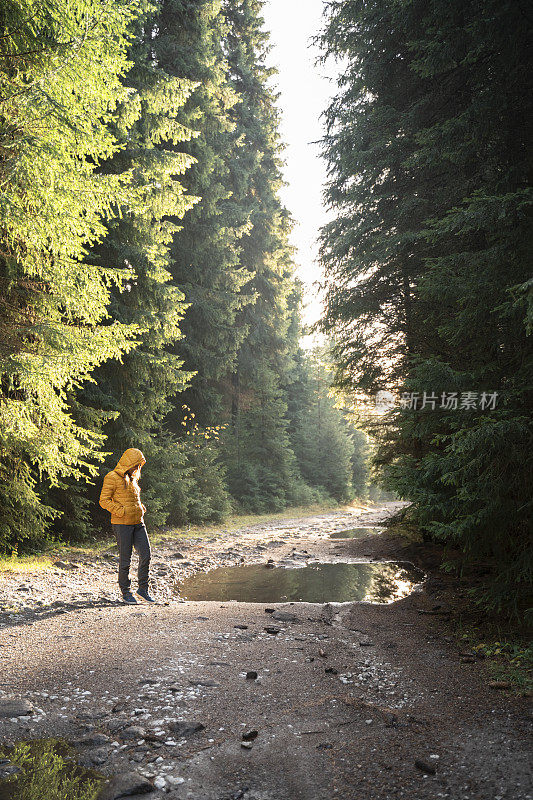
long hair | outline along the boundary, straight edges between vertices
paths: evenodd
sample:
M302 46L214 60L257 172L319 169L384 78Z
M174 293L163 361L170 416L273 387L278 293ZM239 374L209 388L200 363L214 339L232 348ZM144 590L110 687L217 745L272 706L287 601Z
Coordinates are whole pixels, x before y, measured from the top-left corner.
M141 471L141 466L140 464L135 467L127 471L124 475L125 484L129 484L130 480L131 480L134 486L138 489L138 481L140 477Z

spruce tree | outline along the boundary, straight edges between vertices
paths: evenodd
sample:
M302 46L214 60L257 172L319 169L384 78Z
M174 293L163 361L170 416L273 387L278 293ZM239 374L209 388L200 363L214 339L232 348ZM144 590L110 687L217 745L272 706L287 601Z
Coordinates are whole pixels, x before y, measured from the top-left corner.
M274 92L269 82L276 71L265 64L269 35L262 30L261 2L254 0L228 1L223 6L228 25L227 46L232 85L240 101L232 109L236 127L242 138L242 147L233 163L233 201L247 212L249 224L240 241L240 262L248 277L242 291L254 297L254 302L246 304L237 316L236 324L245 334L237 355L236 367L227 383L231 388L231 424L227 433L227 457L230 491L241 503L254 508L279 508L292 501L298 475L288 435L287 401L284 383L292 355L288 343L288 332L291 319L289 298L294 288L292 253L288 241L291 219L279 200L278 192L282 181L281 172L278 111Z
M524 600L533 567L527 548L531 501L531 424L527 414L533 369L527 330L529 266L526 253L531 241L531 90L530 21L520 3L422 2L389 4L376 0L368 4L329 2L323 40L325 54L343 58L346 67L339 82L339 93L329 109L325 150L331 169L327 196L336 216L322 234L322 259L328 275L328 305L324 328L335 332L339 384L368 391L385 388L420 396L419 409L396 410L375 429L382 439L376 460L386 467L391 486L413 502L412 513L428 534L460 547L466 560L486 560L493 566L492 581L484 600L498 606ZM483 393L499 392L499 406L482 412ZM441 408L441 397L457 392L458 410ZM475 392L477 409L460 408L466 392ZM423 404L424 391L437 397L436 409Z
M247 216L235 202L232 193L230 167L241 144L231 113L238 99L228 77L228 66L224 50L226 31L220 0L165 0L161 5L153 45L157 60L169 74L194 81L196 89L184 107L181 118L185 125L195 130L197 134L186 146L186 152L195 158L195 163L184 178L184 184L190 193L200 197L198 204L187 214L187 224L174 236L171 251L171 269L173 278L189 305L182 327L184 338L174 350L183 359L185 368L196 373L187 390L180 399L188 406L201 426L210 426L219 424L222 405L220 382L233 364L243 332L235 323L237 311L250 299L240 290L247 277L239 262L240 239L248 224Z
M132 66L124 80L128 98L119 106L112 122L112 129L121 146L120 152L100 167L108 174L131 175L132 192L127 206L109 223L106 238L91 255L93 261L116 264L133 272L123 292L114 292L110 311L114 319L126 324L136 324L140 334L139 345L120 361L110 359L95 372L83 395L86 406L103 411L108 420L104 428L107 437L106 448L111 452L105 468L112 468L123 451L132 446L140 448L148 461L142 473L149 524L165 523L172 512L183 515L182 502L192 486L186 457L175 437L163 423L172 407L172 399L185 388L192 375L182 369L182 360L173 347L182 337L180 326L186 307L183 294L173 281L170 269L170 249L183 215L200 199L185 193L182 176L195 162L182 148L197 133L184 125L179 117L195 86L191 82L167 73L156 57L154 45L159 27L157 10L151 9L137 24L134 39L128 53ZM91 497L95 505L97 486Z
M366 484L366 466L360 440L356 438L357 448L353 441L359 432L350 426L331 389L332 370L329 344L300 355L298 369L299 377L289 394L295 400L288 406L291 417L291 441L301 475L307 484L339 502L348 502L356 493L359 498L365 493L361 483ZM357 478L357 493L354 492L353 482L354 472Z
M107 123L127 94L121 79L128 69L127 48L134 19L142 11L143 3L83 0L60 7L48 1L38 3L18 1L5 4L0 13L2 31L0 81L2 108L0 127L1 176L4 189L0 202L1 358L0 435L1 511L0 546L16 547L25 540L41 537L55 511L41 502L35 485L40 475L55 484L67 475L79 478L94 475L102 437L73 418L67 396L101 363L131 350L139 328L135 321L110 323L108 308L112 285L123 288L129 272L111 263L91 263L87 258L88 249L106 234L105 222L128 200L130 177L103 173L98 166L117 152L121 145Z

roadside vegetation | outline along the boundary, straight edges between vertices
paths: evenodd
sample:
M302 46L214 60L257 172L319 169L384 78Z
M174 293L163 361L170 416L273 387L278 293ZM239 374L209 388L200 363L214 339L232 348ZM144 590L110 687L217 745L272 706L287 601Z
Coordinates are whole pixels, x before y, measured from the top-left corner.
M91 770L85 770L77 765L66 743L56 740L20 742L13 747L0 750L0 758L5 758L13 765L20 768L19 772L0 782L0 797L12 800L95 800L105 779Z
M320 327L335 340L336 384L351 396L390 392L391 409L372 419L369 428L378 442L376 460L389 487L411 503L410 520L430 539L456 550L465 568L487 567L475 597L489 610L523 614L532 601L533 553L531 546L533 430L531 410L533 306L531 272L532 210L530 124L532 114L531 21L520 2L453 0L350 3L332 1L325 4L325 23L321 39L324 57L342 64L336 94L327 110L323 148L330 172L325 195L333 214L321 233L321 258L327 282L326 310Z

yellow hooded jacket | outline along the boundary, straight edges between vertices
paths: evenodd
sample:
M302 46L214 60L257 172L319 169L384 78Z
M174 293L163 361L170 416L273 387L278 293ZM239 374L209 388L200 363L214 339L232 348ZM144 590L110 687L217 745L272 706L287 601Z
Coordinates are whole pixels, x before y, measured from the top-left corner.
M101 507L111 512L111 524L117 524L132 525L140 523L146 510L144 506L140 501L140 490L131 480L127 481L124 477L126 472L139 465L143 466L146 462L142 452L134 447L125 451L114 470L108 473L104 479L99 501Z

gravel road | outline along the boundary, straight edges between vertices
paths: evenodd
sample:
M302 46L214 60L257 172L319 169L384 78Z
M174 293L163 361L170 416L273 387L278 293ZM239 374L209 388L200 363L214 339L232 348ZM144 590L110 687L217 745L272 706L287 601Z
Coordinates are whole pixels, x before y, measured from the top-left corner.
M207 540L174 539L170 531L152 555L157 606L126 607L117 603L114 554L66 560L52 571L39 574L3 574L0 589L0 739L3 744L26 738L65 737L78 748L80 761L114 778L101 795L107 800L125 796L190 800L384 800L390 798L472 800L532 800L528 700L491 688L484 663L462 652L447 621L445 590L426 553L418 562L430 571L428 582L405 598L390 604L180 602L175 590L183 578L199 569L258 562L301 566L309 561L404 559L417 559L416 549L383 531L356 540L329 539L329 533L358 525L378 525L399 506L386 502L371 508L355 507L304 518L277 520L229 532L222 529Z

